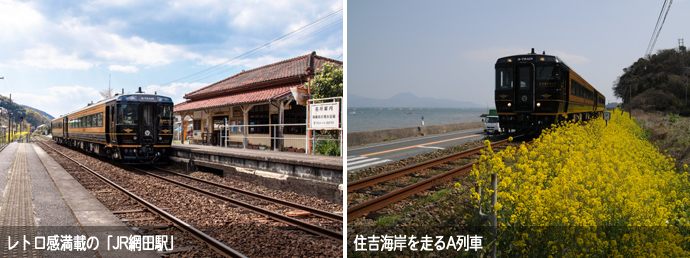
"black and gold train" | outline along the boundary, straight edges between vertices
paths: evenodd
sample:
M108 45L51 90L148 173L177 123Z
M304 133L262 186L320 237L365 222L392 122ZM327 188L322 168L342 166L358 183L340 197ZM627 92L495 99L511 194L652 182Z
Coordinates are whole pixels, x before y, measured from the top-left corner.
M605 97L569 67L559 57L542 54L535 54L533 48L530 54L510 56L498 59L495 65L496 77L495 100L500 126L504 132L515 131L519 132L538 131L558 122L571 119L577 121L586 120L598 115L605 110Z
M100 101L56 119L52 121L52 138L58 143L131 164L138 163L165 163L169 154L173 136L173 103L171 98L154 94L144 94L140 88L137 93L120 95Z

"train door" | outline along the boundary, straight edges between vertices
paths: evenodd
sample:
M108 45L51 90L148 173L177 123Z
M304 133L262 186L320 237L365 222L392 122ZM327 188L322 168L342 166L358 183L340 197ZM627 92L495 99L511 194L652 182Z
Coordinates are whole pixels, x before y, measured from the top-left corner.
M69 121L67 116L66 115L63 119L63 124L62 128L63 134L63 139L66 139L68 136Z
M154 120L154 111L155 103L143 103L139 106L141 106L141 123L139 135L143 136L142 137L142 143L150 145L154 144L154 140L156 136L156 130Z
M110 139L109 143L113 144L117 143L116 119L116 113L117 115L116 109L116 105L114 104L109 107L110 109L109 113L110 115L108 121L109 128Z
M517 66L516 76L517 84L515 88L515 99L516 105L515 112L534 112L534 94L535 90L534 75L534 65L530 64L526 65Z

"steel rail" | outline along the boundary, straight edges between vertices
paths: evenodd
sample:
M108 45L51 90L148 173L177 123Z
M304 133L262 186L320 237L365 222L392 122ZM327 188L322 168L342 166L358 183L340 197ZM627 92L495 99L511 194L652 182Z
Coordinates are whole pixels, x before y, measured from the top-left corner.
M123 187L118 185L112 181L96 172L95 171L45 143L41 142L44 145L50 148L78 165L82 168L88 171L103 181L128 195L165 219L176 225L180 229L189 233L197 239L208 244L210 247L226 257L247 257L214 238L195 228L188 224L140 197L129 191Z
M463 173L467 173L472 170L472 166L476 163L474 162L462 166L440 174L419 182L399 189L389 193L353 206L347 209L348 214L347 219L348 222L374 211L378 210L388 205L404 199L412 195L428 189L441 182L449 180ZM532 142L527 143L531 144Z
M219 187L228 190L251 196L255 198L261 199L285 206L294 208L310 212L310 213L323 218L341 222L343 221L343 216L311 207L287 201L256 193L249 191L229 186L206 180L198 178L161 168L155 166L155 169L178 176Z
M475 148L438 158L419 163L409 166L383 173L375 175L351 182L348 182L347 187L347 193L352 192L366 187L375 185L382 182L389 181L396 178L428 168L478 153L486 146L481 146ZM507 139L492 143L491 146L494 147L507 143Z
M268 217L297 227L308 232L318 235L333 239L338 241L342 241L343 233L330 230L293 218L259 207L218 194L202 189L185 184L181 182L158 175L137 168L133 168L154 177L167 181L213 197L253 211Z

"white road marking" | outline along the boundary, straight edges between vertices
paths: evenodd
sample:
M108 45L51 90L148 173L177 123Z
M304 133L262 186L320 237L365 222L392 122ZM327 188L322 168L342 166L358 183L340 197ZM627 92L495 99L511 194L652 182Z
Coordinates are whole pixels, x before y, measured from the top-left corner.
M437 149L446 149L441 147L425 146L418 146L416 147L422 148Z
M361 157L352 159L348 158L347 167L347 171L351 171L373 166L384 163L390 162L393 161L388 159L370 158L364 157ZM352 160L356 160L354 159L358 160L354 162L349 162ZM365 158L364 160L360 159L360 158Z

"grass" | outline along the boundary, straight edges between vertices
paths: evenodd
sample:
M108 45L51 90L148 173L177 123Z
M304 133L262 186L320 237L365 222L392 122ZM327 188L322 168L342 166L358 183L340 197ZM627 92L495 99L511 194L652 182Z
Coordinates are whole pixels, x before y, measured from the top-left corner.
M635 121L646 133L645 138L653 144L658 147L661 152L665 151L676 160L676 168L680 169L685 164L690 164L690 118L686 117L681 117L674 114L664 114L660 113L646 112L639 110L634 110L632 116L636 118Z
M450 189L446 188L447 189L443 189L434 194L430 195L426 197L426 203L433 202L437 201L438 200L445 195L449 193L450 193Z
M395 216L384 215L386 216L379 217L377 221L376 226L386 226L392 224L396 222L400 219L400 216L394 215Z

